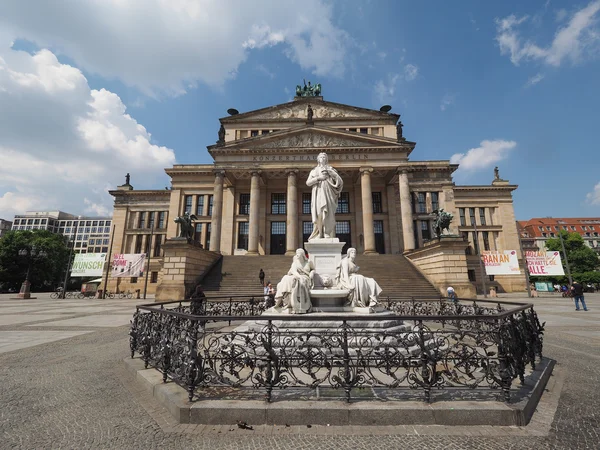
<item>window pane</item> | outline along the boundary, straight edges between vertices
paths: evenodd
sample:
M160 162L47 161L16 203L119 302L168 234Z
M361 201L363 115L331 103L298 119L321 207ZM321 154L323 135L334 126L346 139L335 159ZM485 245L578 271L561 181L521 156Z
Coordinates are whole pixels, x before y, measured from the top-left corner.
M191 195L186 195L185 198L185 203L184 212L187 212L188 214L192 214L192 208L193 196Z
M302 196L302 213L305 214L311 214L311 193L303 193ZM310 222L309 222L309 223L313 224Z
M286 193L273 193L271 196L271 214L286 214Z
M480 220L480 224L482 225L486 225L485 212L485 208L479 208Z
M466 208L459 208L460 224L462 226L466 226L465 209Z
M208 212L208 216L212 216L213 202L213 195L209 195L209 203Z
M196 214L197 216L201 216L204 215L204 195L198 195L197 198L197 203Z
M372 192L373 213L381 213L383 212L382 203L382 197L381 192Z
M470 225L472 226L476 224L475 219L475 208L469 208L470 221Z
M341 192L340 196L338 199L338 204L336 212L336 214L346 214L350 212L349 209L349 193L347 192Z
M426 197L425 193L421 192L417 193L417 212L420 213L426 213Z
M432 209L434 210L438 210L439 208L439 196L438 192L433 192L431 193Z
M250 195L251 194L247 193L240 194L239 215L249 215L250 199Z

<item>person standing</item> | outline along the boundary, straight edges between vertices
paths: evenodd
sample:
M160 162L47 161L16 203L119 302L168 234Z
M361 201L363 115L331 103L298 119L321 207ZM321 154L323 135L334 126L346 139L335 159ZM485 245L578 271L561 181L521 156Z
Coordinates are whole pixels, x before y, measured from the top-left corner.
M572 286L572 291L575 303L576 308L576 312L580 310L579 303L580 300L584 311L588 311L584 298L584 288L579 282L575 281Z
M265 277L265 273L262 268L261 268L259 272L259 278L261 286L265 287L264 281Z

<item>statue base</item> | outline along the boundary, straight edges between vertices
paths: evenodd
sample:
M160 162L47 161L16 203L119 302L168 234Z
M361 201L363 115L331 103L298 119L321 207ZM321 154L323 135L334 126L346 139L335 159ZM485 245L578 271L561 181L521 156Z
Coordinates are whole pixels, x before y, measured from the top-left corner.
M331 285L334 281L337 274L337 268L341 262L342 257L341 252L346 242L340 242L338 238L318 238L309 241L304 244L305 249L309 252L309 260L312 264L315 272L314 279L314 287L318 290Z

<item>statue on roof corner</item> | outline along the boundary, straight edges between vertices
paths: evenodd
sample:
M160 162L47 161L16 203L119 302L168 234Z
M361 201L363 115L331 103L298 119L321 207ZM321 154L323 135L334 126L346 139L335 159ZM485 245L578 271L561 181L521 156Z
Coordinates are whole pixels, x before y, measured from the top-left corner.
M494 178L495 182L496 180L500 180L499 171L499 169L497 165L494 169Z
M322 84L318 83L312 86L309 80L307 85L307 81L303 78L304 86L298 85L296 87L296 97L315 97L321 95L321 85Z
M225 141L225 129L222 123L218 132L218 139L217 144L220 145L224 145Z

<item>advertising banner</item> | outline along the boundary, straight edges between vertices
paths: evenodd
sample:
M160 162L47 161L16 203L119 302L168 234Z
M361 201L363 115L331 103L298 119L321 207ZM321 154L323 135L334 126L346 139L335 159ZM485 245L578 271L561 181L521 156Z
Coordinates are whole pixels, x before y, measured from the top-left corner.
M71 277L102 277L106 257L106 253L90 253L84 254L80 253L75 255L75 258L71 270Z
M519 264L516 250L506 250L504 251L484 251L482 255L487 275L516 275L520 274Z
M146 256L145 252L140 254L114 254L113 257L112 277L142 277L144 273Z
M562 265L560 253L557 251L526 251L526 256L527 264L530 275L541 276L557 276L564 275L564 271Z

